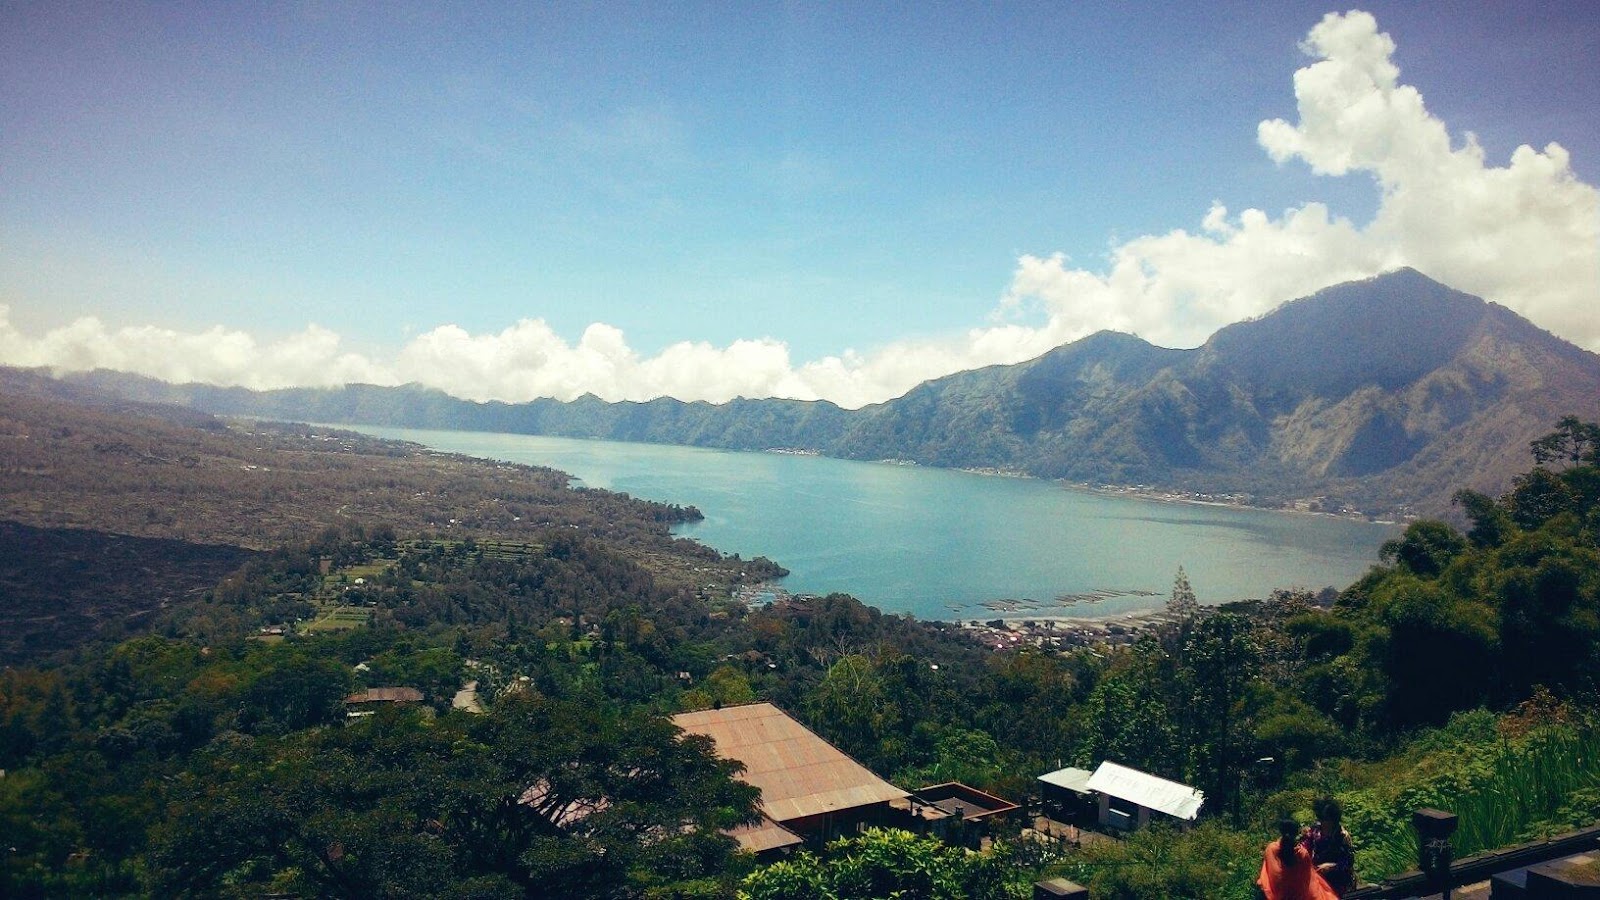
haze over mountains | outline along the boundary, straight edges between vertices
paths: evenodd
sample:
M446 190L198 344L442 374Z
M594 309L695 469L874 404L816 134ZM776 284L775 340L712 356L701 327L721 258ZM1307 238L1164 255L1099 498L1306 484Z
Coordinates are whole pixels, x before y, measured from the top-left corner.
M1600 419L1600 357L1551 335L1505 308L1446 287L1408 268L1371 279L1339 285L1220 330L1194 350L1163 349L1132 335L1103 331L1020 364L983 368L925 382L899 398L851 411L822 400L742 399L719 405L670 399L609 403L589 395L570 402L476 403L417 386L253 391L193 384L176 386L140 377L100 371L63 380L130 400L173 403L217 414L401 427L494 431L749 450L788 449L863 460L900 460L935 466L991 469L1098 484L1131 485L1236 496L1265 505L1326 496L1323 506L1385 513L1446 514L1451 493L1463 485L1496 494L1530 464L1526 445L1566 414Z

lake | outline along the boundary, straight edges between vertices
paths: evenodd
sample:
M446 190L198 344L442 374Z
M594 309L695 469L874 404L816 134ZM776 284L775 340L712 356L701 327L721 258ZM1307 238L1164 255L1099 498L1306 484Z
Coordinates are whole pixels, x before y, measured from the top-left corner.
M706 519L674 530L728 553L769 557L792 571L781 586L795 593L847 592L886 611L908 612L925 619L994 618L996 600L1034 601L1007 615L1113 615L1164 605L1178 567L1183 566L1202 604L1265 596L1276 588L1345 587L1377 562L1380 543L1397 533L1395 527L1329 517L1160 501L1094 493L1047 481L805 456L505 434L362 427L358 431L479 457L552 467L573 475L583 485L701 509ZM1057 597L1104 592L1102 601L1062 604Z

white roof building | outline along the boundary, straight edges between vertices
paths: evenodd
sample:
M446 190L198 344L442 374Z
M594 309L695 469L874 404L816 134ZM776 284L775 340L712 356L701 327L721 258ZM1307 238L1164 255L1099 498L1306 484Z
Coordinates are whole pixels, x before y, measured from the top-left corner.
M1197 789L1112 762L1102 762L1085 784L1089 790L1185 821L1195 820L1204 801L1204 794Z
M1087 794L1090 790L1087 783L1092 774L1089 770L1073 767L1067 767L1038 777L1039 781L1080 794Z

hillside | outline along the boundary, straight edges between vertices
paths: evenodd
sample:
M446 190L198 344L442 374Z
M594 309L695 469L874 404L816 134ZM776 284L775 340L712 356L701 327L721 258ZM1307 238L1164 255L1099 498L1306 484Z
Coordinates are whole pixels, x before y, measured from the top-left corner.
M1462 485L1496 495L1524 465L1526 445L1563 415L1600 416L1600 358L1539 329L1503 307L1443 286L1410 269L1331 288L1224 329L1196 350L1162 349L1126 334L1098 333L1026 362L965 372L927 382L894 400L849 411L827 402L740 399L721 405L670 399L609 404L590 395L568 403L545 399L522 404L468 402L420 386L285 390L262 393L197 385L176 386L106 371L70 377L68 384L129 400L175 404L216 414L407 427L497 431L741 449L798 448L856 460L899 459L935 466L1003 469L1082 482L1230 494L1267 507L1318 496L1330 508L1351 507L1374 513L1448 513L1450 495Z
M1357 876L1382 886L1350 896L1416 896L1414 812L1420 805L1459 814L1452 884L1592 848L1600 815L1600 722L1593 705L1600 654L1600 424L1567 419L1538 446L1553 466L1526 471L1511 494L1474 503L1470 532L1418 521L1384 547L1383 562L1324 609L1293 590L1142 629L1138 641L1081 648L1057 636L984 651L953 625L879 613L841 594L748 605L667 583L605 541L569 528L506 543L348 529L259 555L196 596L155 612L150 635L0 667L0 809L9 851L0 858L0 895L7 897L690 897L760 900L831 895L1014 900L1040 879L1067 876L1098 898L1249 898L1263 843L1284 814L1306 822L1331 790L1355 842ZM925 817L849 798L824 821L848 840L808 831L809 850L768 868L740 853L728 829L754 819L757 797L738 769L760 737L727 752L701 734L680 734L670 713L739 708L756 700L778 707L867 770L937 807L929 794L952 781L1021 801L1046 772L1113 761L1190 784L1205 797L1196 828L1150 828L1082 842L1017 840L1014 824L973 854L959 829L929 830ZM88 538L0 527L19 565L44 584L78 582L184 549L154 539ZM330 483L306 511L330 515L361 494L355 484ZM31 551L59 538L79 548L63 565L41 565ZM108 425L57 411L62 440ZM944 893L925 890L927 871L965 873ZM860 891L862 860L887 860ZM888 822L923 834L856 829ZM166 596L168 584L146 583L149 602ZM1071 811L1045 799L1045 810L1063 822ZM252 432L247 443L266 448L271 432Z
M1371 280L1342 285L1290 303L1258 319L1226 327L1195 351L1164 350L1127 335L1100 333L1019 365L963 373L921 385L900 399L862 410L834 452L860 459L896 455L933 465L1008 467L1044 477L1255 495L1258 503L1329 494L1363 509L1391 511L1408 506L1432 515L1448 511L1450 493L1464 485L1495 495L1525 466L1525 447L1567 411L1591 418L1600 408L1600 358L1553 337L1504 308L1444 287L1409 269Z
M13 371L0 373L0 633L0 664L42 656L99 637L114 637L148 627L152 613L208 587L258 553L354 529L410 535L431 534L453 541L494 539L537 540L551 529L587 536L642 566L665 585L693 588L774 574L771 564L723 559L717 551L670 535L670 525L699 516L697 511L596 490L572 490L560 471L434 453L419 446L300 426L226 424L205 414L111 399L42 376Z

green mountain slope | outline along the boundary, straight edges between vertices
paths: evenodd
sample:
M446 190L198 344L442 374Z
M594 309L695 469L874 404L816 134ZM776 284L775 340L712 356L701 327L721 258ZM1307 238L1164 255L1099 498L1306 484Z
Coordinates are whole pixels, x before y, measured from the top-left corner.
M1085 482L1240 495L1270 505L1296 498L1332 497L1328 504L1381 512L1445 513L1452 492L1463 485L1497 494L1524 465L1525 447L1564 414L1600 417L1600 358L1543 331L1510 311L1406 270L1333 287L1224 329L1196 350L1162 349L1127 334L1101 332L1017 365L988 367L925 382L900 398L851 411L826 402L740 399L721 405L670 399L609 403L589 395L567 403L545 399L519 404L469 402L414 385L258 392L193 385L175 386L111 372L74 377L72 383L130 400L171 403L213 413L359 424L497 431L742 449L798 448L846 458L907 460L930 466L990 468Z

